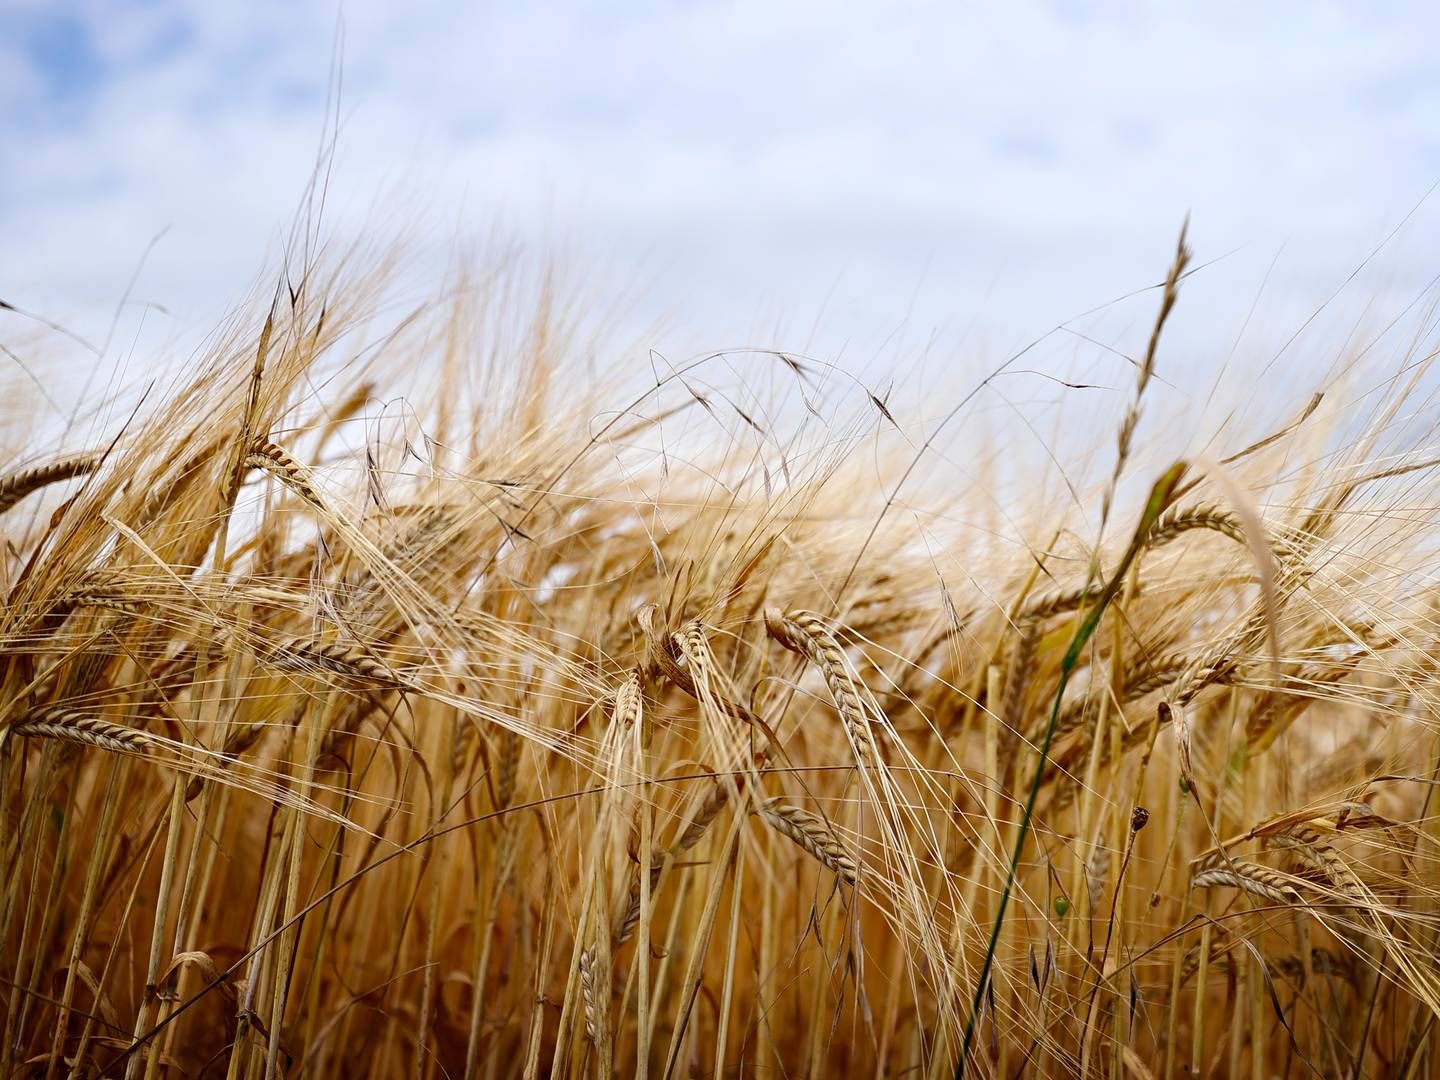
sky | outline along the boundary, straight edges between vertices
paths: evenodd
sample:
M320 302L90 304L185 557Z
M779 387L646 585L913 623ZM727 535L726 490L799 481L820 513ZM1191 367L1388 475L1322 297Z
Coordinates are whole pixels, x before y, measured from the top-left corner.
M1440 17L1429 4L906 3L778 2L371 3L0 0L0 299L94 340L119 339L143 362L194 341L274 263L327 133L326 98L338 88L340 122L324 229L335 241L405 232L437 283L458 252L508 245L563 262L578 289L601 304L623 303L643 348L683 351L754 343L799 349L880 377L922 354L928 370L1000 359L1064 322L1051 362L1117 382L1130 379L1110 349L1132 350L1148 329L1154 294L1111 303L1162 278L1186 215L1199 264L1177 316L1175 378L1242 345L1257 365L1272 358L1317 308L1341 325L1380 324L1424 296L1437 267L1440 163ZM1284 357L1292 378L1332 361L1333 348L1301 339ZM34 322L0 312L0 343L43 353Z

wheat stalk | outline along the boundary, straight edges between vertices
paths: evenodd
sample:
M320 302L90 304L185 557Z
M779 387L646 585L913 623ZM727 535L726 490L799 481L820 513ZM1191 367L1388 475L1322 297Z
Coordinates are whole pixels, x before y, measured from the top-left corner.
M262 654L263 659L285 670L300 672L326 672L394 686L404 686L402 678L361 646L312 639L296 638L273 645Z
M602 1001L596 987L595 956L593 948L587 948L581 952L579 960L579 974L584 1014L584 1025L586 1037L598 1048L604 1046L608 1027L606 1003Z
M1022 624L1042 622L1063 614L1072 613L1084 604L1094 599L1099 593L1099 585L1082 585L1078 586L1051 590L1027 602L1019 615L1019 620Z
M77 744L93 746L121 753L146 754L157 746L152 737L140 730L69 709L58 708L47 710L11 726L8 731L16 736L30 738L48 738Z
M831 870L849 885L854 886L858 879L858 869L854 859L826 824L813 814L780 798L773 798L760 805L759 814L765 822Z
M261 469L275 476L305 501L318 510L325 510L325 504L311 480L309 469L298 461L288 450L268 439L256 441L255 447L245 456L245 463L248 467Z
M0 477L0 515L28 495L52 484L93 472L101 462L102 455L95 453L82 453L61 458L51 462L15 471Z
M1208 530L1217 532L1243 545L1246 541L1241 523L1234 514L1208 502L1186 506L1176 505L1169 508L1159 517L1147 536L1146 543L1152 549L1164 546L1192 530Z
M1243 861L1232 861L1225 865L1201 870L1191 878L1191 886L1200 889L1222 887L1236 888L1279 904L1290 905L1299 903L1299 895L1288 877L1269 868L1256 863Z
M807 611L783 612L777 608L767 608L764 613L765 626L769 635L786 648L807 658L819 668L842 720L849 734L854 753L862 765L875 762L875 754L870 725L857 689L850 675L843 650L826 623L819 615Z

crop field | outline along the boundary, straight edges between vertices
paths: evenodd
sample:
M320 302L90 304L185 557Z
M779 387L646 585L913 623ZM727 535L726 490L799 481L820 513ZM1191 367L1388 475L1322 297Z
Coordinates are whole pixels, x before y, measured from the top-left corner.
M985 439L955 439L968 387L919 416L809 357L755 349L577 379L588 343L558 304L516 316L477 284L404 316L373 352L351 344L381 305L383 272L319 259L222 324L189 368L121 408L91 401L101 440L6 431L0 510L0 1077L612 1077L1425 1076L1440 1067L1440 801L1440 496L1431 352L1391 341L1300 386L1270 386L1275 423L1201 439L1155 420L1169 315L1186 301L1184 234L1163 283L1145 297L1153 327L1093 432L1073 432L1075 486L1030 498L1007 452L1034 436L992 422ZM439 375L397 407L392 377L428 364Z

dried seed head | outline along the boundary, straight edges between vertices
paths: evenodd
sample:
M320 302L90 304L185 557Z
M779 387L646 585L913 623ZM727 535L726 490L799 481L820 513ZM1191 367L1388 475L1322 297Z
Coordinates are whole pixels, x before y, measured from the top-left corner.
M102 455L96 453L83 453L59 459L50 463L22 469L0 477L0 514L5 512L26 496L48 485L92 472L99 464Z
M245 459L245 464L251 468L262 469L274 475L306 502L318 509L324 509L324 503L309 477L309 470L296 459L284 448L269 440L259 440Z
M836 707L850 735L855 755L862 765L874 762L875 756L869 721L854 680L850 674L843 650L826 622L819 615L807 611L783 612L771 606L764 614L766 628L771 637L788 649L806 657L820 669Z
M1290 905L1298 902L1299 896L1288 877L1254 862L1233 861L1227 866L1217 866L1197 872L1192 879L1192 886L1196 888L1207 888L1226 886L1239 889L1279 904Z
M46 738L93 746L117 752L143 754L155 747L154 740L146 732L65 708L45 709L10 728L11 733L19 737Z
M848 884L855 885L858 878L858 869L854 860L828 826L821 819L799 807L787 803L780 797L762 804L760 814L767 823L832 870Z

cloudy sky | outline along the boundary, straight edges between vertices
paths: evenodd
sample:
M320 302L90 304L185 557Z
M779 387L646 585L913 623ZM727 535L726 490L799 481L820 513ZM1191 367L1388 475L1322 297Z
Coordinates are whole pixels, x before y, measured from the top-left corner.
M336 3L0 0L0 298L99 339L148 248L123 333L152 350L196 333L249 287L278 250L324 138L333 57L342 63L338 152L326 227L335 238L407 228L438 278L458 242L473 250L491 236L566 260L590 295L628 300L637 325L668 317L650 345L683 349L753 342L809 350L864 368L930 342L930 355L998 358L1057 324L1161 278L1187 212L1198 261L1218 260L1195 279L1179 333L1198 350L1229 348L1243 327L1255 357L1267 357L1383 243L1382 249L1325 313L1380 324L1422 294L1436 270L1440 196L1425 197L1440 175L1440 21L1429 4L1201 4L737 2L504 4L479 2ZM1154 298L1108 306L1072 324L1103 344L1126 347L1145 331ZM0 317L0 342L17 338L21 319ZM1098 346L1087 363L1120 379ZM1330 363L1323 349L1292 363Z

